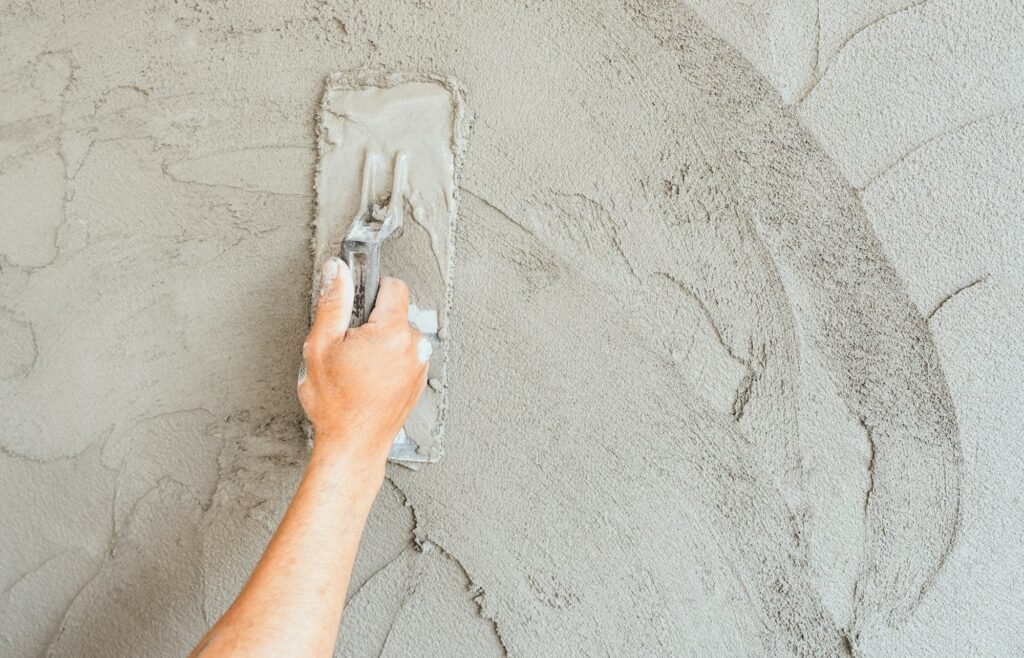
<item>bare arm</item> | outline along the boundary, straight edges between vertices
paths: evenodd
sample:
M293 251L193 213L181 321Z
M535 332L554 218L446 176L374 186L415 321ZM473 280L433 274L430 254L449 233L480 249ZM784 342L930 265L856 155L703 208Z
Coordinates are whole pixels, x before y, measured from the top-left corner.
M325 263L315 322L304 346L308 375L299 385L299 397L315 429L314 452L293 500L258 565L231 607L198 644L192 656L330 656L333 650L352 567L369 510L383 480L386 458L391 442L422 392L426 377L429 345L407 322L408 292L403 282L383 278L376 306L366 325L349 330L353 288L348 268L337 258Z

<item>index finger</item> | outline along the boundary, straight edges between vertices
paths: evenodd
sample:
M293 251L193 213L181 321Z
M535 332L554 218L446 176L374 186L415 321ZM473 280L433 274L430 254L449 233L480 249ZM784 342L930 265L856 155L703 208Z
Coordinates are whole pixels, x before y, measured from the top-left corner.
M350 324L353 304L354 288L351 272L345 262L333 256L324 262L321 277L321 288L317 303L314 320L307 341L311 347L322 346L335 338L344 336Z
M373 309L368 318L368 322L375 323L408 322L409 294L407 285L401 280L390 277L382 277Z

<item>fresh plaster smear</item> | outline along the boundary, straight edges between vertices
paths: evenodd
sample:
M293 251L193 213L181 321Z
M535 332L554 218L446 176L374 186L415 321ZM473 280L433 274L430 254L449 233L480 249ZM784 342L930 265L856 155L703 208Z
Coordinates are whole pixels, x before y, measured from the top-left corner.
M324 259L340 253L340 245L353 219L365 211L360 200L367 153L379 160L374 177L374 190L391 190L394 159L401 153L408 167L405 197L388 202L400 204L403 215L401 231L387 238L382 245L382 275L402 277L410 287L410 323L440 346L439 335L445 336L450 295L453 230L456 213L455 174L460 108L453 82L428 77L385 75L364 72L334 74L326 83L319 120L319 158L316 181L317 211L314 227L314 272L318 274ZM440 458L446 395L446 362L444 349L434 349L428 377L436 383L425 390L404 428L419 452L433 459ZM314 279L312 299L316 300L319 281Z
M181 655L231 602L280 518L307 458L294 384L316 265L338 245L309 220L316 215L317 114L327 76L338 70L431 71L461 81L470 128L460 172L457 234L436 242L414 216L385 252L386 270L410 279L419 312L437 310L439 334L449 329L445 459L415 473L394 465L374 508L353 577L338 655L658 655L1019 655L1024 517L1015 488L1023 468L1021 297L1021 71L1010 66L1022 40L1019 2L786 2L767 15L761 3L670 2L494 3L468 11L453 2L375 3L143 5L70 2L59 12L8 6L1 22L0 189L6 190L0 256L0 653L6 655ZM964 46L924 58L905 50L907 39ZM970 80L977 95L960 94L955 79Z

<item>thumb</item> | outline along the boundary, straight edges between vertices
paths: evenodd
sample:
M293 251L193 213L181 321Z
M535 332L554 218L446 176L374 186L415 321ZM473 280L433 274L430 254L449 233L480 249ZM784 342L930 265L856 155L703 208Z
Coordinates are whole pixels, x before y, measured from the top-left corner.
M348 330L351 320L354 292L352 276L347 264L337 257L330 257L323 263L320 289L313 326L310 333L312 337L329 339L342 336Z

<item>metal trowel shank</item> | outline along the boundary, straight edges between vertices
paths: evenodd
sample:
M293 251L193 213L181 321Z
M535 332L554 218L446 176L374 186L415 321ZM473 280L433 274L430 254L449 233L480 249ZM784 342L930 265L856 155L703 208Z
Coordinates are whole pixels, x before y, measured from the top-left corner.
M383 154L368 152L365 157L362 178L362 188L359 211L349 227L341 246L341 256L349 266L353 276L354 294L351 327L357 327L367 322L376 299L380 280L380 258L383 241L393 234L399 234L402 226L407 177L407 158L401 151L395 155L392 165L392 183L390 191L377 189L378 169L387 164ZM413 462L427 462L428 458L418 453L416 444L410 440L403 427L395 438L389 454L391 460Z
M391 190L382 194L376 189L377 169L384 164L384 157L378 153L366 153L362 177L362 189L359 212L352 221L342 243L341 256L349 265L353 276L355 292L351 327L360 326L367 321L375 301L380 281L380 252L383 241L402 227L406 174L406 157L401 152L395 155L393 166Z

